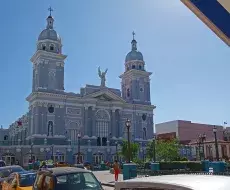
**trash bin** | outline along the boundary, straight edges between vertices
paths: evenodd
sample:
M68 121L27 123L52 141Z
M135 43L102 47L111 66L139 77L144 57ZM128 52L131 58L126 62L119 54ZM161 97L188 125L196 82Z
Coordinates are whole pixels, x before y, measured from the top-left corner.
M106 170L106 166L105 163L101 163L101 170Z
M33 168L33 163L28 163L28 170L32 170Z

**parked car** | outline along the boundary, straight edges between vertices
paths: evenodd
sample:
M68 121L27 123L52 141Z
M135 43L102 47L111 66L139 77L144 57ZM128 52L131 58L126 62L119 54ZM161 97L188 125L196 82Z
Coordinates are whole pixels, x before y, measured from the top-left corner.
M101 184L100 183L91 171L79 168L73 167L57 167L55 168L45 169L38 171L35 182L33 186L33 190L45 189L54 190L62 190L66 189L67 190L88 189L101 190L102 188Z
M34 183L36 178L36 174L35 172L27 171L23 171L21 172L9 174L11 175L6 179L5 180L2 184L2 190L21 190L25 189L26 190L32 190L32 187Z
M0 167L2 167L6 166L6 165L5 161L1 160L0 161Z
M15 165L10 166L0 167L0 190L2 186L2 182L11 174L15 172L21 172L25 171L21 166Z
M205 175L165 175L163 176L157 176L149 177L137 178L120 182L115 183L115 190L229 190L230 182L229 177L225 176Z

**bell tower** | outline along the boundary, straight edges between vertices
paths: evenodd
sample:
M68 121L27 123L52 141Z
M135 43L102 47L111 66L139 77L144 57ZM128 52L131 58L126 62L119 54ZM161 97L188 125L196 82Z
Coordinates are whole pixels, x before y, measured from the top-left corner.
M133 38L131 42L131 50L127 55L125 61L125 69L124 73L120 76L121 80L122 97L129 103L142 104L150 105L151 104L150 95L150 78L151 72L146 71L145 64L142 53L137 50L137 42L135 39L135 34L133 31Z
M32 56L31 61L33 64L33 75L32 88L32 92L43 90L44 91L64 91L64 61L67 56L62 54L62 44L61 39L57 32L55 31L53 26L54 22L54 19L51 14L53 10L49 7L50 15L46 18L47 23L46 27L40 34L38 38L37 45L37 49L34 55Z

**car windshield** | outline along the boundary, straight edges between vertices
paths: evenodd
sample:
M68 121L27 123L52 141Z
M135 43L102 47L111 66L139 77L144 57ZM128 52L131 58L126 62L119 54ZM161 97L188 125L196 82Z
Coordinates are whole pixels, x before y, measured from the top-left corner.
M19 185L20 187L24 187L33 186L34 183L36 178L36 174L21 174L19 180Z
M93 174L92 173L84 172L80 172L78 173L61 175L56 177L56 188L54 189L61 190L65 189L72 190L78 189L85 190L93 189L96 190L101 190L102 188L100 184Z

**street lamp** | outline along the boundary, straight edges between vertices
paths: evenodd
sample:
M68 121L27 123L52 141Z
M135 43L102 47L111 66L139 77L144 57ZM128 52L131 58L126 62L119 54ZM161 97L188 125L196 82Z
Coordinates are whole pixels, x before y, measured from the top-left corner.
M80 143L81 135L79 134L77 135L78 141L78 151L77 164L80 164Z
M204 134L199 134L198 138L198 142L197 142L199 146L198 145L199 150L199 154L200 160L202 159L201 155L201 151L200 150L202 144L202 154L204 158L203 159L205 158L204 149L204 142L206 139L206 134L202 133Z
M215 140L215 144L216 156L216 160L219 161L219 152L217 138L217 128L214 124L213 129L213 131Z
M131 154L130 150L131 152L130 147L130 132L131 122L128 118L125 123L127 130L128 135L127 133L128 147L128 163L130 163L130 158L131 160L130 155Z
M32 163L32 161L33 148L34 143L31 143L30 152L30 157Z
M54 144L52 144L51 149L51 159L54 163Z
M153 135L153 158L154 164L156 161L156 137L157 136Z

